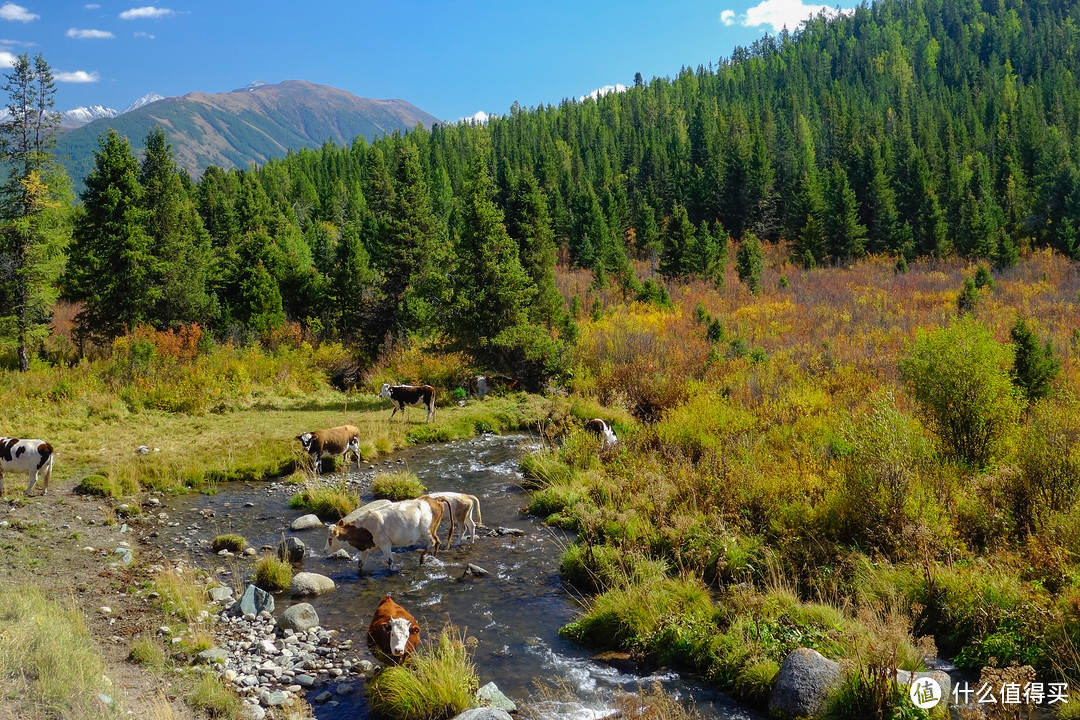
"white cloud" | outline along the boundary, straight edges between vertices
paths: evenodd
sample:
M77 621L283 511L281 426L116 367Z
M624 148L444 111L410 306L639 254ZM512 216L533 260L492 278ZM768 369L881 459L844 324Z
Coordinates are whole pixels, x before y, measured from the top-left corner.
M56 72L55 79L60 82L75 83L90 83L99 81L101 76L95 71L88 72L81 70L70 72Z
M120 19L126 20L143 19L157 19L173 15L175 11L165 8L160 8L153 6L145 6L127 10L119 14Z
M15 63L16 59L15 55L9 52L4 51L0 51L0 67L13 67Z
M828 17L853 13L853 9L838 9L825 5L806 4L803 0L764 0L757 5L748 9L746 13L737 15L731 10L723 10L719 18L724 25L731 25L738 21L741 25L749 27L759 27L763 25L771 25L774 31L778 32L786 27L790 30L797 29L802 22L823 12Z
M71 28L66 32L66 36L70 38L87 39L111 39L115 37L113 33L108 31L93 29L83 29Z
M139 38L143 38L151 40L155 39L155 36L152 34L140 31L138 31L133 33L133 37Z
M36 46L36 43L27 41L16 40L10 39L0 39L0 45L5 46Z
M0 7L0 19L15 21L26 23L34 20L39 19L39 15L31 13L24 7L9 2Z
M485 124L494 115L491 115L482 110L481 110L470 116L459 118L459 121L464 121L470 124Z
M579 101L583 101L587 98L591 98L595 100L612 92L619 93L627 91L627 86L618 83L614 85L606 85L596 89L586 95L580 96Z
M96 3L90 3L92 4L88 4L84 5L84 9L92 10L94 9L98 9L102 6Z

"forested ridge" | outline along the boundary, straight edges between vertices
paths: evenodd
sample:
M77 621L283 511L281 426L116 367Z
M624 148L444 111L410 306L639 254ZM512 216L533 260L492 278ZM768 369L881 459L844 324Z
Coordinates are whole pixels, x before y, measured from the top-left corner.
M575 333L553 283L557 253L567 263L595 270L598 282L616 282L631 296L663 301L664 289L634 271L631 259L648 259L664 278L722 278L729 240L785 241L793 261L805 266L842 263L869 253L887 253L906 261L922 255L985 258L1001 268L1014 263L1023 247L1049 245L1074 258L1080 251L1080 86L1077 81L1080 7L1077 2L885 0L833 19L811 19L796 31L763 38L708 67L686 68L675 78L641 79L624 93L527 109L518 106L483 125L459 123L343 146L328 143L242 172L210 168L196 184L176 169L166 137L149 144L141 174L126 139L105 137L76 216L64 296L83 305L83 335L107 338L141 322L164 328L197 321L222 336L261 332L297 320L321 337L346 339L372 354L391 335L443 336L491 366L541 376L560 372L563 341ZM100 288L100 263L125 262L140 281Z

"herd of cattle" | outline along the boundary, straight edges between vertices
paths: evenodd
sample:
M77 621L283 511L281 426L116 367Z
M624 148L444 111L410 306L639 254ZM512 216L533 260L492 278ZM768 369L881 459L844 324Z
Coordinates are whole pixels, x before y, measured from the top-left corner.
M478 497L465 493L442 491L403 501L375 500L329 526L324 552L329 553L350 546L359 551L359 573L368 555L379 551L386 555L388 567L393 567L392 548L422 545L421 565L429 552L434 556L442 546L437 533L444 518L449 518L450 530L445 546L449 548L457 527L461 528L461 541L475 542L478 524L483 523ZM366 637L372 651L394 662L401 662L418 646L420 630L414 618L387 594L378 607ZM0 437L0 497L4 497L4 477L6 472L28 473L27 496L41 475L44 495L47 491L56 455L51 445L43 440ZM350 451L360 463L360 432L354 425L345 425L302 433L296 437L311 460L316 474L320 473L323 455L340 456L347 462ZM426 423L435 417L435 388L429 385L416 386L383 384L379 396L394 403L391 420L400 409L404 417L407 406L424 406L427 412ZM606 420L595 418L585 423L585 429L598 436L603 451L611 450L619 440ZM470 389L482 398L490 386L482 375L470 382Z

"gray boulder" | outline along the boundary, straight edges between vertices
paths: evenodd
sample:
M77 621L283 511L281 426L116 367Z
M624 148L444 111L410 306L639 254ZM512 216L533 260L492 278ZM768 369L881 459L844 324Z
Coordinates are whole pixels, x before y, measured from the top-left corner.
M228 652L220 648L212 648L198 653L197 658L199 662L210 664L224 664L228 658Z
M287 630L291 629L295 632L305 632L310 629L319 625L319 618L313 606L307 603L301 603L287 608L278 619L278 624L283 630Z
M222 602L232 597L234 593L232 587L222 586L216 586L208 590L208 594L213 601Z
M299 562L304 556L306 552L306 546L302 541L294 537L289 537L284 539L278 544L277 551L279 557L283 560L289 562Z
M490 682L478 689L476 693L477 699L482 705L512 713L517 712L517 705L503 693L502 693L494 682Z
M492 707L482 707L468 710L454 717L453 720L512 720L512 717L504 710Z
M907 690L914 682L924 678L930 678L936 681L941 688L943 698L948 699L951 695L951 678L946 672L942 671L913 672L901 670L897 670L896 683Z
M841 680L841 667L839 663L829 660L816 651L808 648L797 648L786 657L774 682L769 702L770 715L785 714L795 717L815 717L819 715L830 692L837 687Z
M308 572L301 572L294 575L290 589L291 596L299 596L318 595L332 590L336 587L334 581L330 578L320 574Z
M291 530L296 531L300 531L322 527L324 527L323 522L314 514L307 514L295 519L290 526Z
M262 611L273 612L275 607L273 596L252 584L249 583L239 601L234 604L230 609L233 614L241 616L248 614L256 615Z

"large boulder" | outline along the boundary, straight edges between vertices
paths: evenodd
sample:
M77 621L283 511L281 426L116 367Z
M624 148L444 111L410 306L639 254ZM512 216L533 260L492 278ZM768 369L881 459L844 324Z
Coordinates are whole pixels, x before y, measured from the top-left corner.
M477 690L476 696L481 705L497 709L503 710L509 713L517 712L517 708L516 703L507 697L497 686L494 682L490 682Z
M826 658L816 651L808 648L797 648L786 657L774 682L769 702L769 712L774 715L797 717L816 717L820 715L828 695L840 684L842 676L840 664Z
M277 549L278 556L284 561L292 563L298 562L303 559L306 552L306 546L302 541L294 537L288 537L279 542Z
M504 710L492 707L483 707L467 710L454 717L453 720L513 720L510 714Z
M307 603L301 603L287 608L278 619L278 624L283 630L287 630L291 629L295 632L305 632L319 625L319 618L313 606Z
M273 612L275 608L274 598L271 594L250 583L246 588L244 593L239 600L230 608L233 614L240 616L250 613L256 615L263 611Z
M301 572L294 575L290 589L291 596L299 596L318 595L332 590L336 587L334 581L330 578L320 574L308 572Z
M948 699L951 695L951 678L945 671L939 671L912 672L903 670L897 670L896 682L901 687L907 689L914 683L924 678L929 678L935 680L942 690L942 696L948 703Z
M308 514L297 518L292 522L290 528L294 531L301 531L321 527L325 527L322 521L314 514Z

